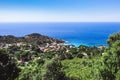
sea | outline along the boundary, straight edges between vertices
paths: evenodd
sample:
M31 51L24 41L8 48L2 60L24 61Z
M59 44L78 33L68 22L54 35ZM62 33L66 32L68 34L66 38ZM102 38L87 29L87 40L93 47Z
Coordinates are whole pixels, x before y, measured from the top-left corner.
M40 33L40 34L48 36L53 38L60 39L66 41L66 45L67 44L78 46L82 45L91 46L101 46L99 45L107 46L107 42L106 42L109 36L112 34L120 31L120 22L38 22L40 23L36 22L30 22L22 23L18 22L20 23L0 23L0 35L12 35L17 36L19 37L24 36L28 34L35 33Z

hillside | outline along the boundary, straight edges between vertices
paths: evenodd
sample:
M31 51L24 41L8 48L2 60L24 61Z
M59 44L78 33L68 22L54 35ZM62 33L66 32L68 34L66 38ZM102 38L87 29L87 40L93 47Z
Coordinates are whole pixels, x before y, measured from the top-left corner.
M34 44L38 44L39 45L45 43L54 43L52 42L61 43L65 43L63 42L65 41L56 39L46 36L36 33L34 33L21 37L16 37L12 35L2 36L0 36L0 43L13 43L22 42Z
M61 42L63 42L64 41L54 39L49 37L45 36L35 33L21 37L7 36L1 36L1 42L3 39L6 44L8 40L10 43L10 41L14 40L13 42L22 41L27 43L25 45L21 45L7 44L0 47L0 80L120 80L120 33L113 34L108 38L107 43L108 41L108 46L104 47L89 46L81 45L78 47L73 47L59 44L53 42ZM27 44L30 43L40 44L41 41L41 44L48 42L45 46ZM49 44L49 42L52 42L54 43ZM16 43L19 44L21 43Z

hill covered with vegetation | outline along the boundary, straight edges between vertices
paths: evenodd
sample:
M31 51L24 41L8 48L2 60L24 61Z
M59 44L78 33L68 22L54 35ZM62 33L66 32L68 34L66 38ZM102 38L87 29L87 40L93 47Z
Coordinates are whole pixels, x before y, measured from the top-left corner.
M49 36L45 36L37 33L34 33L27 35L23 37L16 37L12 35L2 36L0 36L0 43L16 43L21 42L35 44L39 45L42 44L55 42L58 43L64 43L64 41L62 40L60 40L48 37Z
M120 80L120 33L115 33L117 34L113 34L108 38L107 43L108 41L108 46L100 46L98 47L94 46L90 46L80 45L79 47L75 47L71 45L60 45L59 43L63 42L63 41L51 38L37 34L33 34L18 38L19 37L9 36L1 36L0 39L1 43L9 43L9 44L21 41L26 45L12 45L6 46L8 47L2 46L0 49L0 80ZM46 44L45 46L39 46L40 44L49 43L51 40L50 44ZM10 40L10 43L5 40ZM34 45L30 44L34 43ZM43 50L41 49L46 48ZM41 43L38 42L40 41Z

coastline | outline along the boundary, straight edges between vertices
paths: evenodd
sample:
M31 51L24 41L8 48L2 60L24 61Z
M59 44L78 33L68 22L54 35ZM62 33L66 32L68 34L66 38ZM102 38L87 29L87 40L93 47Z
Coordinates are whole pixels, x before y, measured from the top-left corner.
M93 43L95 44L93 45L86 43L82 42L78 42L72 41L73 42L63 40L65 41L64 45L72 45L76 47L80 47L78 46L83 45L90 47L94 47L93 46L97 47L102 46L107 47L107 43L105 44L97 44Z

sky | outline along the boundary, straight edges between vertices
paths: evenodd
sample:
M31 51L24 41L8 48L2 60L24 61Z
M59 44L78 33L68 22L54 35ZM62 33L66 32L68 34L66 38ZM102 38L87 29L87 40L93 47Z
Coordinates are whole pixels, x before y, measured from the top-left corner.
M120 22L120 0L0 0L0 22Z

